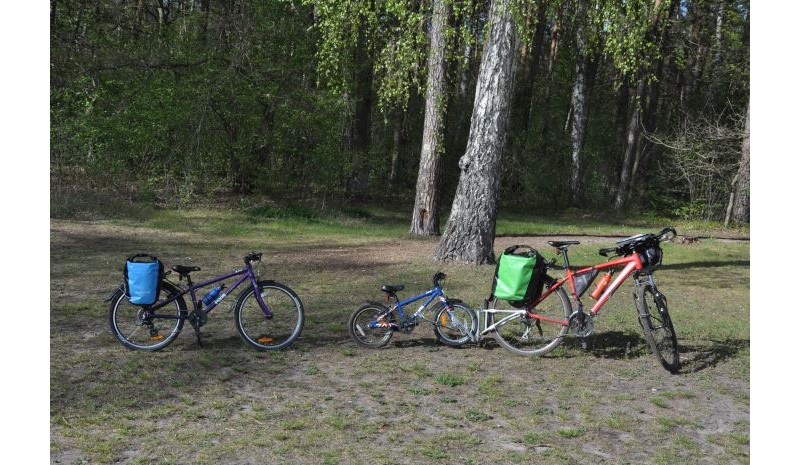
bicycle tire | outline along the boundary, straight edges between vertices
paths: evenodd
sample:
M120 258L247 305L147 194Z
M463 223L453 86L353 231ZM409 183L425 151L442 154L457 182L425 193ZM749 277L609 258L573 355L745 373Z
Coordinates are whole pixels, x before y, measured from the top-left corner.
M146 309L139 305L131 304L121 285L113 294L110 301L108 313L108 321L110 329L115 338L127 348L132 350L151 351L158 351L163 349L173 342L180 333L187 315L187 309L185 301L182 296L175 298L174 303L175 315L168 318L152 318L149 323L144 318ZM180 289L168 281L164 280L161 286L162 301L179 294ZM156 315L171 315L172 311L165 309L172 308L172 304L157 310ZM171 322L165 326L163 322ZM148 328L152 323L152 327Z
M500 346L518 355L529 356L540 356L549 353L561 344L569 329L569 325L550 322L528 317L526 313L520 312L495 329L492 334ZM533 309L535 313L554 320L567 321L572 313L572 306L566 293L562 288L558 288ZM487 327L493 325L495 320L495 314L489 313L487 320ZM493 299L488 308L497 309L498 299ZM552 278L548 276L545 282L553 282ZM501 313L498 322L502 322L504 318ZM530 339L530 332L535 336Z
M680 358L678 350L676 333L667 308L667 302L665 296L652 288L649 284L638 287L636 293L636 304L639 315L639 322L643 329L647 341L652 351L663 367L672 373L676 373L680 368Z
M258 281L258 290L272 314L271 318L267 318L257 299L252 286L241 292L237 298L234 317L236 328L243 340L253 347L259 350L280 350L288 347L299 337L304 325L304 308L300 299L294 291L286 285L273 281Z
M389 313L390 309L383 305L377 302L368 302L363 304L352 313L348 321L348 330L352 339L358 344L365 347L375 349L383 347L389 342L394 333L391 328L385 327L371 328L370 323L374 322L380 317Z
M435 314L435 319L434 332L438 340L447 346L458 347L463 345L470 341L477 330L478 326L478 318L474 310L469 307L459 300L450 300L449 302L453 309L448 314L446 305L441 303L437 304L438 309ZM464 325L465 320L468 320L468 325ZM458 314L465 313L467 317Z

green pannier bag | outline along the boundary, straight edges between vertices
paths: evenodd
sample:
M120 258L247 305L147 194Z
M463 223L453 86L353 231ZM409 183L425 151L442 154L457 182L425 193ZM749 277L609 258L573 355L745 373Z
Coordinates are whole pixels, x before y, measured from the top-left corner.
M508 301L513 307L524 307L532 302L540 296L543 289L546 266L544 258L532 247L525 245L516 245L506 249L501 255L495 273L491 298L496 298Z

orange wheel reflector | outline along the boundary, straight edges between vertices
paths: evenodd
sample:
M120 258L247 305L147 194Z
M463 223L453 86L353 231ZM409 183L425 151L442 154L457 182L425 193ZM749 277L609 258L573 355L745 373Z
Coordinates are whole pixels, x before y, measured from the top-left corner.
M448 318L446 313L442 313L442 314L440 317L440 324L443 325L447 325L448 323Z
M275 341L271 338L267 336L262 336L257 339L257 342L264 344L273 342Z
M152 335L151 337L150 335L150 340L155 340L153 341L159 340L163 340L164 338L164 336L162 335Z

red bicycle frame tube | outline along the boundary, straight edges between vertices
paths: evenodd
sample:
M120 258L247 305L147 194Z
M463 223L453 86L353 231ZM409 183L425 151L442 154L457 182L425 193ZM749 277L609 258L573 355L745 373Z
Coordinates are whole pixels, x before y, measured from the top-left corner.
M624 266L618 277L612 281L592 307L590 312L594 317L603 306L625 280L635 271L644 268L638 253L634 253L630 255L589 267L574 271L568 268L566 277L556 282L531 305L528 311L530 317L549 322L567 325L569 321L553 319L536 314L534 310L536 306L545 299L557 289L564 285L564 283L569 282L573 299L577 300L577 295L575 285L575 276L591 272L594 270L600 270Z

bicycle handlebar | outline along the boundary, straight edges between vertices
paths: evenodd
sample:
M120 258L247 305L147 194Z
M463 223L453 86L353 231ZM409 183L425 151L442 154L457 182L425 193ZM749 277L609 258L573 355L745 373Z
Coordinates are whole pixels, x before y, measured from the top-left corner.
M667 227L655 234L642 234L618 241L618 244L623 243L622 245L618 245L615 247L599 249L598 254L607 258L609 253L613 253L617 255L624 255L631 252L632 248L637 244L655 239L659 243L666 240L670 240L677 236L676 230L672 227Z
M446 278L446 274L442 272L437 272L433 277L433 285L436 287L441 287L440 281L445 279Z
M261 259L261 256L264 254L261 252L253 252L244 257L244 262L247 264L253 261L257 261Z
M677 234L676 230L672 227L667 227L655 235L658 238L659 242L666 240L670 240L673 238L677 236ZM673 234L668 238L670 239L664 239L668 236L668 232L669 233Z

